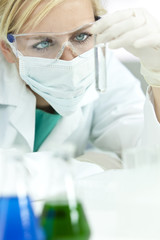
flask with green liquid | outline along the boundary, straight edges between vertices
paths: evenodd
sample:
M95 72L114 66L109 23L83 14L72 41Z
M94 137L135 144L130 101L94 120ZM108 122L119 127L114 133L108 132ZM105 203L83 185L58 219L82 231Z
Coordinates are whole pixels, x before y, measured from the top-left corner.
M56 193L49 197L45 202L42 213L41 218L41 224L45 232L46 236L46 240L89 240L90 234L90 229L85 213L83 206L81 202L77 200L75 190L73 178L70 169L70 163L69 161L70 157L70 153L68 154L66 148L64 153L64 151L58 154L58 158L54 156L53 163L54 169L51 182L52 188L56 187ZM54 161L57 161L57 169L56 169Z

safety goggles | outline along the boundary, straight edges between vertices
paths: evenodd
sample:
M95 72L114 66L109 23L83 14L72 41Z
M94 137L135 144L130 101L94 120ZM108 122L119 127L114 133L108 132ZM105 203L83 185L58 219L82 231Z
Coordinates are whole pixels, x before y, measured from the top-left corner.
M91 26L95 23L89 23L73 30L68 32L59 33L43 32L32 33L16 34L8 34L7 37L10 46L15 50L17 58L20 55L32 57L47 58L58 59L62 56L65 49L65 48L69 49L72 53L74 57L76 57L84 53L94 47L95 43L95 37L91 32Z

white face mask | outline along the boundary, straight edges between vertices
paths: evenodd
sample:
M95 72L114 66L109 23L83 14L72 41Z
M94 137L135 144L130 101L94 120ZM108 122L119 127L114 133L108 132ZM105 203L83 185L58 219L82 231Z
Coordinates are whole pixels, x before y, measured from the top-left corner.
M89 88L93 87L95 79L94 72L94 49L92 49L77 57L70 61L66 61L58 59L52 59L36 58L23 56L19 56L19 69L21 78L29 85L31 89L46 100L60 115L65 116L70 114L74 112L81 106L82 100L86 92Z

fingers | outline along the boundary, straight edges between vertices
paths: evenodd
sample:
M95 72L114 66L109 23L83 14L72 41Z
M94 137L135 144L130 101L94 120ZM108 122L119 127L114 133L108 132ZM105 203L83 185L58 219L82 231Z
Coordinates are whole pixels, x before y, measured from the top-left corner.
M133 16L134 14L133 9L127 9L129 10L118 11L112 14L109 14L99 20L92 26L91 31L94 34L99 34L103 32L108 28L115 24L125 20Z
M146 37L139 39L136 41L135 40L134 46L135 48L139 48L152 47L156 47L160 48L160 33L152 33L152 34Z
M124 47L125 48L131 46L135 48L154 47L160 47L160 24L144 9L127 9L129 10L118 11L112 14L108 14L103 18L95 23L91 29L92 34L98 34L96 39L97 43L103 43L108 42L109 44L108 46L113 49Z
M119 23L115 24L103 32L103 34L99 34L97 37L97 43L105 42L109 42L118 38L119 38L127 32L129 32L138 28L145 24L145 18L141 17L134 18L136 17L130 17L132 18L123 21Z
M114 49L121 48L121 47L134 46L134 45L137 40L137 39L141 39L145 38L146 35L148 35L148 28L147 26L143 26L137 29L135 29L131 31L127 32L120 37L116 39L114 39L111 41L109 43L108 47Z

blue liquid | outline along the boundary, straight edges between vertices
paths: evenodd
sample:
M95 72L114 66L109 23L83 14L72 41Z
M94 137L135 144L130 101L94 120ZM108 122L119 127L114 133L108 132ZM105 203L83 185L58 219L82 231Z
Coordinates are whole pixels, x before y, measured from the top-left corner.
M0 240L39 240L38 236L38 228L37 224L36 219L33 212L29 197L27 197L19 198L15 196L16 197L1 197L0 200Z

